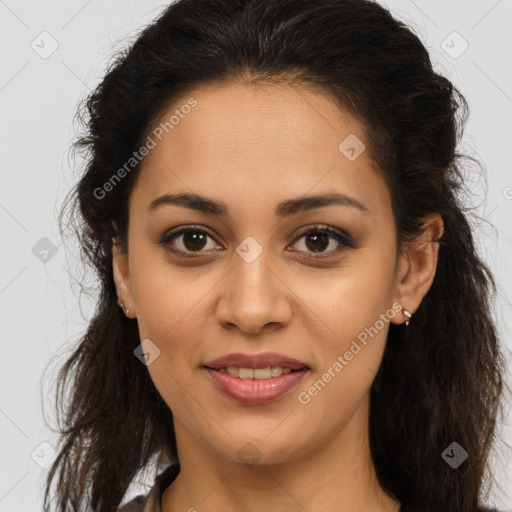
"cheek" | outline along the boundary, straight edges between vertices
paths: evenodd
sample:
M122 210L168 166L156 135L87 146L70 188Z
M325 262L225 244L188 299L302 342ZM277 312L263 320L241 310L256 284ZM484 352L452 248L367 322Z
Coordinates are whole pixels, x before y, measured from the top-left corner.
M305 284L303 289L306 307L302 313L306 319L304 326L310 333L316 330L316 358L318 365L317 373L332 372L321 379L329 382L328 388L337 389L333 397L346 393L360 398L369 388L380 365L385 347L390 321L395 312L391 310L392 284L392 260L369 250L364 254L360 253L352 266L348 264L344 269L319 280L316 293L312 293L312 287Z
M133 258L133 271L132 278L134 299L136 306L139 325L147 337L153 336L164 341L186 328L189 333L196 328L197 322L204 318L205 296L214 283L213 275L199 275L201 270L190 268L178 268L167 260L164 249L159 248L142 253Z
M308 309L324 322L329 339L335 344L357 336L359 332L372 325L389 309L393 291L392 282L392 271L391 264L384 260L374 261L365 254L360 253L340 269L318 276L313 279L307 278L296 282L297 293L304 301L305 306L304 313Z
M150 270L139 273L137 288L137 318L141 340L149 338L159 349L159 356L148 368L151 379L164 400L171 409L179 413L188 410L191 392L197 400L202 394L196 389L202 344L205 337L207 316L205 309L207 305L206 289L190 280L175 272L171 272L169 266L162 270L155 266Z
M385 300L385 294L379 297L372 286L363 286L359 280L354 286L343 286L339 283L332 290L331 298L327 302L327 309L323 309L322 321L329 326L329 334L325 336L325 328L321 328L323 334L317 343L316 360L318 364L313 375L298 391L298 400L313 423L319 428L336 431L340 424L346 424L367 396L380 366L385 348L390 318L386 315L389 305Z

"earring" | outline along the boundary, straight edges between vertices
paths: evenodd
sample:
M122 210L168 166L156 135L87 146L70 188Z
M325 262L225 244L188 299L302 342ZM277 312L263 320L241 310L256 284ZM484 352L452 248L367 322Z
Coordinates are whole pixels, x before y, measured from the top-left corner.
M118 304L121 308L122 308L125 315L128 316L129 310L130 312L129 308L126 308L123 301L118 302Z
M409 319L407 321L406 319L405 325L408 326L409 324L410 319L412 318L412 314L407 310L402 307L402 311L404 315L405 316Z

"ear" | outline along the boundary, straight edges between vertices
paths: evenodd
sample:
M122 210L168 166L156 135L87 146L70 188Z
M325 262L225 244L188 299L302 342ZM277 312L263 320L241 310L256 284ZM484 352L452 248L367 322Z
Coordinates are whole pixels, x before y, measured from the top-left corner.
M118 298L118 302L124 302L125 307L129 309L129 314L125 316L130 318L134 318L135 308L132 293L127 253L122 251L117 239L113 238L112 241L112 256L113 274Z
M422 233L419 238L407 244L398 256L399 260L397 269L395 293L393 303L397 302L413 315L420 305L423 299L431 287L436 271L438 260L439 241L443 234L444 230L443 220L440 214L436 213L427 216L424 220ZM400 324L409 319L401 312L392 319L393 323Z

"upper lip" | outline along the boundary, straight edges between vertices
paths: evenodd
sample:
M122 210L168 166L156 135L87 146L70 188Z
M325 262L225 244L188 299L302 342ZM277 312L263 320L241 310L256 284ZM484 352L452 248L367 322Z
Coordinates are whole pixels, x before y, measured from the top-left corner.
M231 367L249 368L258 369L270 367L276 367L289 368L293 370L298 370L304 368L309 368L308 365L300 361L281 354L266 352L252 355L241 353L233 353L225 355L210 361L204 365L210 368L216 369Z

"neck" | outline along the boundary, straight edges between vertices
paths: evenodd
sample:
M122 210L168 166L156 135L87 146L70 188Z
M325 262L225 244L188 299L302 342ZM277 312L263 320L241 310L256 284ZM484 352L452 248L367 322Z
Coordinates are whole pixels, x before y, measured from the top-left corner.
M398 512L400 503L385 493L378 483L369 448L368 429L368 400L365 400L346 425L342 432L333 432L331 437L319 445L313 442L311 446L305 447L300 455L273 463L249 465L223 457L200 442L175 418L175 426L180 466L180 472L177 478L164 492L162 498L162 512L175 512L179 510L209 512L237 512L241 510L256 512L266 509L281 512L293 510L313 510L317 512Z

